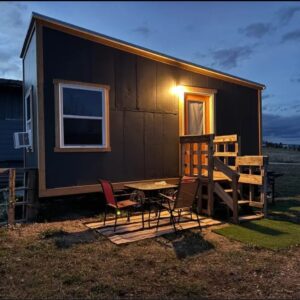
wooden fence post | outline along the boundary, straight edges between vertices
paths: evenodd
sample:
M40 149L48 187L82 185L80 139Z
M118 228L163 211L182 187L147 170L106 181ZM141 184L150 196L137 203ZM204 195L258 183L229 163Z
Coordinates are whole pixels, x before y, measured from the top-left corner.
M261 193L261 202L263 202L264 208L264 215L265 219L267 217L268 207L267 190L268 179L267 175L268 165L268 157L265 156L263 159L263 168L262 172L263 182Z
M15 221L15 203L16 199L15 194L15 188L16 170L14 169L9 169L9 189L8 208L8 225L14 225Z

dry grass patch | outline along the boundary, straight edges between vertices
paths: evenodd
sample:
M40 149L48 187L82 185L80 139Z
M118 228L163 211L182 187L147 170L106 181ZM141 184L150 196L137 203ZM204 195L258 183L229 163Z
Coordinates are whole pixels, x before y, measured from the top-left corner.
M246 247L237 242L232 242L205 229L202 235L198 230L187 231L177 235L171 234L157 238L126 245L117 246L93 231L87 230L81 221L65 221L60 222L33 224L16 228L11 230L0 229L0 268L1 272L0 289L0 298L20 298L24 299L41 298L144 298L148 299L159 298L194 298L205 297L218 298L222 297L237 298L243 297L252 298L273 296L274 297L300 297L300 288L298 284L300 259L299 248L278 253Z

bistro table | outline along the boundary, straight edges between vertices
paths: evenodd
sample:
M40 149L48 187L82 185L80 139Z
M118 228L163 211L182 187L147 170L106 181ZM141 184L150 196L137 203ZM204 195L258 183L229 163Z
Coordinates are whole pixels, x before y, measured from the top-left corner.
M132 195L134 195L135 200L136 200L140 201L143 206L147 202L150 206L151 204L155 204L157 205L159 201L157 197L154 197L154 193L156 193L162 190L171 190L179 187L177 186L179 185L171 184L170 184L164 181L158 181L156 182L143 182L139 183L125 184L124 187L128 188L133 189ZM149 209L148 227L150 228L150 216L151 210Z

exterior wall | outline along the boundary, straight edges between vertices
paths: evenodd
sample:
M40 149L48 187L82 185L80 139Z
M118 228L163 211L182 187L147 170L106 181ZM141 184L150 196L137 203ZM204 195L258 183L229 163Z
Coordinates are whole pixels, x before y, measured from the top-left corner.
M216 134L230 134L237 133L242 135L242 154L258 154L258 122L254 123L258 116L257 105L257 90L252 89L194 73L106 46L52 29L43 26L44 113L45 137L45 165L46 189L61 187L96 184L98 178L105 178L117 182L158 178L177 177L179 173L179 129L178 98L170 92L175 85L186 85L218 90L216 105ZM62 153L54 152L55 142L54 88L53 79L60 79L110 85L110 120L111 152L101 153Z
M230 84L232 83L226 83L223 88L219 89L218 92L216 102L216 135L236 134L240 137L241 155L259 155L259 117L258 96L257 91L246 87Z
M23 153L21 149L14 149L13 140L13 133L16 132L22 131L22 117L23 113L22 108L22 86L16 86L1 84L0 87L0 149L0 167L17 167L22 166L23 158Z
M34 31L31 38L27 51L23 60L23 77L24 97L31 86L32 88L32 106L33 128L33 151L31 152L24 150L25 156L25 167L30 168L38 168L38 118L37 89L37 66L36 59L37 61L36 40L36 32ZM23 108L25 112L25 99L23 99ZM25 129L25 120L24 118L23 128Z

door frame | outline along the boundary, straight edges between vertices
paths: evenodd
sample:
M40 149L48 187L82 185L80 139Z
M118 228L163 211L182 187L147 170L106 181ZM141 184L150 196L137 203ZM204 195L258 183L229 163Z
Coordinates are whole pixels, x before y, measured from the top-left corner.
M217 90L215 89L210 89L197 87L185 86L181 86L177 87L178 92L177 92L179 100L179 136L184 136L185 134L185 94L192 94L204 96L208 96L209 98L210 126L209 134L213 134L215 133L216 125L215 110L216 112L216 98Z

